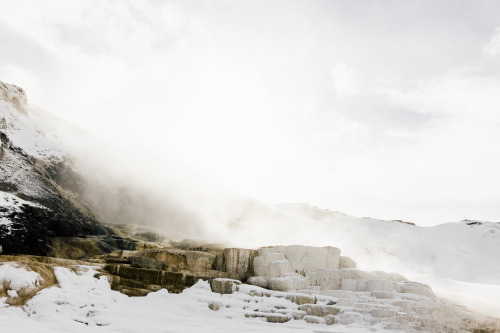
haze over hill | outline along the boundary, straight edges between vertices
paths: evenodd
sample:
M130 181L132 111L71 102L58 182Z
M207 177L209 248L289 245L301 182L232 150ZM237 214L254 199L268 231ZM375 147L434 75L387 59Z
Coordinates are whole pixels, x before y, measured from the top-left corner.
M121 166L136 162L130 151L147 152L149 166L166 154L184 162L239 192L269 203L302 202L354 215L410 221L425 226L467 219L498 221L500 180L496 142L500 142L498 126L499 55L497 5L487 0L460 3L450 9L448 4L427 0L418 4L394 1L388 6L365 0L355 4L325 1L274 1L270 3L209 2L201 5L196 2L119 1L96 6L86 1L19 2L3 0L0 12L0 40L4 46L0 59L1 79L27 88L32 102L94 133L128 156Z

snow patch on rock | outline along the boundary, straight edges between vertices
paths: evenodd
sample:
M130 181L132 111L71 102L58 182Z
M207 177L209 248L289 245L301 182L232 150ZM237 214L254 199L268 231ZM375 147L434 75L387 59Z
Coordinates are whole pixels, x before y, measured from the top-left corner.
M0 191L0 228L4 228L3 233L10 234L12 221L9 216L17 212L21 212L23 205L27 205L40 208L45 208L44 206L28 201L22 199L10 193Z

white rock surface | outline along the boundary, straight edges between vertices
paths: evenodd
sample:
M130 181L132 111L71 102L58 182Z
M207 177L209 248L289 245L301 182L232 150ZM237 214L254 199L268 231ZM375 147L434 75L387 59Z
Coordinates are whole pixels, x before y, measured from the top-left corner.
M273 279L273 285L280 290L289 286L296 290L311 284L305 281L311 279L305 276L308 271L316 269L339 269L340 249L332 247L318 247L295 245L290 246L280 246L260 248L257 255L254 259L254 270L256 275L264 277L266 280ZM276 281L275 278L281 278Z
M349 268L355 268L357 267L357 263L352 259L348 257L344 256L340 256L339 261L339 267L340 269Z

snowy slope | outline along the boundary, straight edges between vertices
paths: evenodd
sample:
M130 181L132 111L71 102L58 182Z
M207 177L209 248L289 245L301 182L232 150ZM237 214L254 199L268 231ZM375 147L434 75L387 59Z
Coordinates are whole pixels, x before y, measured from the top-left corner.
M55 126L62 121L57 118L29 105L27 99L25 92L20 88L14 85L4 83L0 81L0 131L6 134L14 147L19 147L28 155L45 160L59 160L67 155L68 149L64 144L64 140L60 140L60 126Z

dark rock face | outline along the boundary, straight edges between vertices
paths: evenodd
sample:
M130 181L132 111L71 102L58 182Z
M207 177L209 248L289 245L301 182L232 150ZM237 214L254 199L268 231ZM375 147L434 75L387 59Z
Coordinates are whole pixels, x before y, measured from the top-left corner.
M200 279L206 280L210 280L213 278L207 276L199 275L188 272L170 272L166 271L140 268L132 267L124 265L112 264L108 264L104 269L115 277L112 281L111 287L115 290L124 291L131 296L137 296L135 295L131 295L126 291L133 291L137 289L149 290L145 293L153 291L155 288L150 286L157 286L168 289L171 292L179 293L186 288L192 286Z
M52 209L46 209L32 206L24 205L21 212L13 212L8 217L12 222L9 233L4 225L0 232L0 240L5 254L15 253L39 255L46 255L50 253L52 246L51 244L54 237L74 237L84 235L92 235L105 234L105 230L96 220L85 215L79 211L67 201L62 198L58 199L43 200Z
M133 267L136 267L150 269L160 270L164 270L166 269L166 265L164 261L159 259L145 257L143 256L132 256L128 258Z
M196 250L188 250L168 246L164 244L164 248L153 248L135 251L116 251L101 258L108 263L104 268L113 278L114 283L111 287L128 295L134 296L156 290L155 288L166 288L171 292L179 292L195 283L200 279L212 282L212 289L220 293L229 293L233 291L233 285L238 284L253 274L253 258L257 252L255 250L232 248L227 249L210 247L188 247Z
M227 248L223 250L222 259L222 270L223 270L234 275L234 278L246 280L248 278L254 275L253 260L258 254L256 250L245 249L239 248Z

